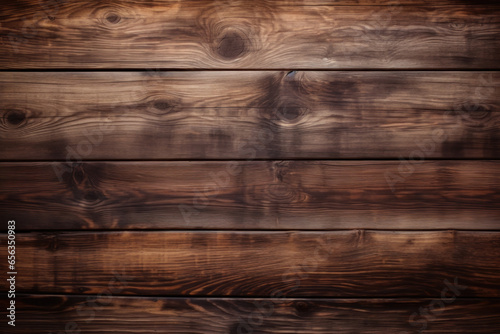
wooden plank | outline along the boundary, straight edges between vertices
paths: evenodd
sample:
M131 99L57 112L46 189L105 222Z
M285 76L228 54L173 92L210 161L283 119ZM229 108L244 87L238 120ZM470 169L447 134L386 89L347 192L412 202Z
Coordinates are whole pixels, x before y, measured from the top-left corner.
M235 230L277 229L328 230L357 228L380 229L445 229L498 230L500 226L500 161L429 161L413 164L396 161L255 161L251 162L99 162L70 165L62 163L0 163L0 200L5 204L0 207L0 220L6 221L14 219L18 230L113 229L228 229ZM6 232L6 224L1 227Z
M0 73L0 160L57 160L78 161L82 160L233 159L298 159L459 158L500 158L500 74L496 72L274 72L261 71L231 72L181 72L7 73Z
M218 69L231 68L260 69L306 68L327 69L351 68L446 69L466 68L471 69L499 69L500 8L495 1L468 2L455 0L423 1L361 1L316 1L312 2L292 1L212 1L202 0L188 1L161 0L153 1L111 0L104 3L98 2L58 0L46 2L27 0L0 4L0 34L3 46L0 52L0 68L177 68Z
M185 232L76 232L54 233L16 233L16 271L21 274L16 277L16 291L20 293L74 293L99 294L119 279L127 282L119 294L132 295L197 296L236 296L267 297L280 293L292 297L440 297L443 288L454 284L461 297L500 297L499 281L500 277L500 232L475 232L453 231L418 232L360 231L315 232L222 232L205 231ZM7 272L7 261L0 261L0 270ZM0 240L7 241L4 233ZM2 285L7 289L7 282Z
M413 334L423 329L422 333L491 333L500 331L500 302L496 299L456 299L449 297L447 301L423 299L291 299L283 300L278 298L264 299L182 298L97 297L92 298L77 296L42 295L20 295L16 298L18 310L15 333L78 333L95 334L108 332L131 333L247 334L251 333L274 334L328 334L333 333L380 333ZM6 322L2 321L0 329L7 329ZM6 312L2 306L2 317Z

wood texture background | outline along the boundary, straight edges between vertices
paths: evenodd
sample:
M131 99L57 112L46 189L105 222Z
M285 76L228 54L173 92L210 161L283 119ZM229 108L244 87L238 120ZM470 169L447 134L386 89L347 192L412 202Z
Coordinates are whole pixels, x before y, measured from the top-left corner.
M468 287L459 294L466 297L500 297L498 282L500 278L500 232L464 232L456 231L420 232L368 231L308 232L217 232L210 231L183 232L86 232L31 234L18 236L17 242L22 250L18 256L18 271L24 273L17 281L18 292L38 292L72 294L98 294L106 289L117 273L126 277L127 287L122 288L120 294L171 296L244 296L267 297L277 290L290 297L426 297L439 298L447 280ZM7 273L7 266L2 264L0 268Z
M19 321L27 325L23 328L19 328L19 333L31 333L24 328L35 326L40 332L50 332L54 323L62 322L68 324L69 329L94 334L103 333L107 331L125 333L161 333L176 334L184 332L195 333L218 333L235 334L249 332L268 334L291 333L303 334L316 333L322 334L335 333L381 333L386 332L402 334L415 333L424 328L426 333L456 333L458 329L468 333L492 333L491 329L498 327L498 314L500 310L500 299L459 299L446 308L430 322L424 316L411 316L421 308L426 309L432 301L431 299L295 299L258 299L190 298L138 297L94 298L90 300L81 296L37 295L18 296L18 302L26 312L19 316Z
M500 7L496 1L481 1L479 6L474 1L401 1L344 1L284 1L261 0L256 1L158 0L153 2L123 0L101 1L54 1L43 6L36 0L27 0L20 2L3 2L1 6L2 36L7 46L0 54L0 68L122 68L272 69L295 68L308 69L371 68L428 69L485 68L498 69Z
M27 73L11 72L0 73L0 104L2 119L0 137L4 143L0 149L2 160L68 160L235 159L370 159L408 157L415 150L422 151L423 158L500 158L500 75L496 72L329 72L325 71L239 72L154 72Z
M0 163L0 198L6 205L0 209L0 219L17 219L17 230L140 229L183 229L278 230L295 229L299 230L378 229L410 230L442 229L495 230L500 228L500 163L496 161L426 161L409 165L396 161L296 161L150 162L88 162L77 165L65 163Z
M500 3L492 0L322 0L300 1L147 0L67 1L20 0L0 2L0 247L6 250L8 220L16 220L16 328L7 325L7 295L0 296L0 333L32 333L321 334L500 333L500 101ZM1 251L0 272L7 273L6 251ZM1 291L8 291L8 282L2 277Z

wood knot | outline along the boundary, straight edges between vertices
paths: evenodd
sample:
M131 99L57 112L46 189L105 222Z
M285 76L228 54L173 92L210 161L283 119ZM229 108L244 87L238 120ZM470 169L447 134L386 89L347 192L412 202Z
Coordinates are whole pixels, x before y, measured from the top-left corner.
M314 305L313 305L310 303L303 301L296 301L294 305L297 315L301 317L311 316L314 313L315 309Z
M72 182L73 180L75 186L83 183L85 179L85 173L82 164L75 163L70 167L72 170Z
M284 176L288 173L290 162L288 161L275 161L277 162L273 162L272 167L274 174L275 180L280 182L284 182L283 181Z
M492 127L494 127L498 120L495 120L496 116L496 113L493 113L488 105L473 103L465 103L455 108L455 114L459 116L463 124L467 127L472 130L476 130L483 131Z
M276 108L275 111L276 118L280 121L286 124L294 124L300 121L308 111L308 108L299 105L294 103L287 103L289 104L284 104Z
M450 29L458 31L460 31L464 30L467 26L467 22L464 20L455 20L449 23L449 25Z
M299 195L289 184L285 183L280 183L276 184L272 184L268 186L267 191L267 196L271 202L278 203L292 203L297 201Z
M154 97L156 98L151 98L147 103L147 111L152 114L157 115L164 115L171 112L175 109L175 101L171 101L167 99L159 97L160 98L158 98Z
M95 206L107 197L105 195L100 189L99 184L100 175L102 167L98 165L93 165L82 163L75 163L70 165L64 166L69 173L70 177L63 178L69 189L73 194L73 199L83 206Z
M120 22L121 20L121 16L115 13L108 13L105 18L107 22L109 22L111 24L116 24Z
M240 33L233 31L225 33L219 41L217 48L217 52L222 58L230 60L235 59L239 57L246 52L247 47L246 44L245 39Z
M83 196L84 201L91 203L92 203L96 202L100 200L101 196L99 192L95 190L89 190L85 192Z
M8 124L15 127L19 127L25 124L27 119L26 114L24 111L18 110L8 110L6 114L5 118Z
M169 101L162 100L158 100L160 101L155 101L154 104L153 104L156 109L161 110L167 110L171 108L171 105L167 102Z

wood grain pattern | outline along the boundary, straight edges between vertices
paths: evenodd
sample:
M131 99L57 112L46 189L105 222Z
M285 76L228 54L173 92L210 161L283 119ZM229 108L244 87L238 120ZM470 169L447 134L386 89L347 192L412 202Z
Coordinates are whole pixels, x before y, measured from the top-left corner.
M0 6L0 32L3 46L0 52L0 68L172 68L220 69L224 68L253 69L313 68L330 69L348 68L451 69L500 68L498 60L500 31L500 7L493 1L470 2L453 0L425 1L362 1L360 6L358 1L237 1L173 0L139 1L111 0L106 2L61 0L41 3L36 0L3 1Z
M0 296L0 333L320 334L337 333L351 334L500 333L500 2L493 0L69 0L0 0L0 222L15 220L15 274L9 273L7 258L0 261L0 272L15 276L16 327L8 326L9 296ZM0 223L0 246L7 243L7 225ZM0 290L5 291L15 283L1 277Z
M52 163L0 163L0 200L5 204L0 207L0 220L16 219L17 230L112 229L301 229L346 229L357 228L380 229L443 229L498 230L500 221L500 161L430 161L413 164L403 164L398 161L353 161L349 162L315 161L255 161L251 162L99 162L78 164Z
M471 232L449 231L426 232L360 231L315 232L213 232L209 231L179 232L103 232L17 233L17 268L16 291L34 293L99 294L119 279L124 283L118 294L165 296L238 296L269 297L280 293L287 297L440 297L442 290L452 284L456 285L456 295L462 297L500 297L499 281L500 277L500 232ZM7 272L6 261L1 261L0 270ZM2 243L7 239L3 233ZM6 288L7 282L1 284Z
M0 160L57 160L78 161L82 160L259 159L297 159L461 158L500 158L500 74L496 72L269 72L265 71L229 72L182 72L0 73Z
M429 306L433 301L428 299L399 300L389 299L291 299L287 300L273 299L174 298L105 297L88 299L88 297L47 295L21 295L17 298L20 311L18 322L23 325L16 327L15 333L72 333L66 329L72 329L74 333L99 334L109 332L125 333L208 334L302 334L359 333L374 334L378 333L415 334L422 329L422 333L493 333L500 330L500 303L498 299L487 300L469 299L448 301L442 309L439 300L434 305L434 313ZM5 322L1 322L0 329L5 328ZM2 317L6 311L1 311Z

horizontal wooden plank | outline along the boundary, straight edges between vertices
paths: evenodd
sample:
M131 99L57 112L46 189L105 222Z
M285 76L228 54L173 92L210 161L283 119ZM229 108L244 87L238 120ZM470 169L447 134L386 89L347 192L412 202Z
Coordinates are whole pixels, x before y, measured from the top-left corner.
M187 71L181 72L7 73L0 73L0 160L57 160L78 161L82 160L259 159L300 159L445 158L500 158L500 74L496 72L337 72L314 71L284 72L251 71L238 72Z
M2 2L0 6L0 34L3 46L0 50L0 68L185 68L222 69L227 68L266 69L296 68L300 69L379 68L419 69L428 68L450 69L455 68L499 68L500 8L496 1L461 1L455 0L423 1L361 1L316 1L238 1L176 0L136 1L113 0L102 2L56 0L51 2L26 1Z
M372 229L447 229L498 230L500 226L500 161L427 161L419 163L394 161L243 161L239 162L98 162L78 164L52 163L0 163L0 220L16 220L18 230L113 229L300 229L304 230L365 228Z
M83 232L47 233L16 233L16 270L19 274L16 279L16 292L39 293L97 294L113 285L117 278L127 283L119 294L132 295L197 296L235 296L268 297L279 293L293 297L440 297L443 289L452 285L461 297L500 297L500 257L500 232L437 231L433 232L359 231L316 232L219 232L205 231L183 232ZM7 261L0 261L0 270L7 273ZM6 243L6 235L2 234L1 241ZM6 290L8 281L1 283Z
M376 333L413 334L422 329L421 333L492 333L500 331L500 302L496 299L456 299L452 298L431 300L427 299L400 300L388 299L295 299L283 300L279 298L267 299L179 298L100 297L93 298L74 296L42 295L19 295L16 299L17 314L15 333L75 333L98 334L110 332L129 333L251 334L296 334L365 333ZM0 329L8 330L6 321L1 321ZM5 307L0 313L5 320Z

